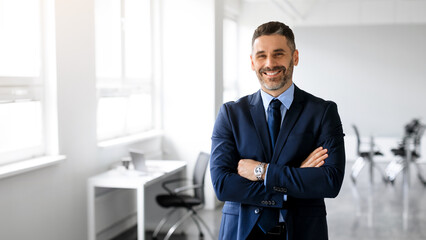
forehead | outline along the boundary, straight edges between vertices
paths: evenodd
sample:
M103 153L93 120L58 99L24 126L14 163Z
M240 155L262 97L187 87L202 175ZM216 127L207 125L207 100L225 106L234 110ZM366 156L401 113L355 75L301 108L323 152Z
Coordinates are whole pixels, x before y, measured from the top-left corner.
M284 36L276 34L272 35L264 35L257 38L255 40L253 44L253 53L255 53L259 51L272 51L276 49L282 49L286 51L289 51L290 49L287 43L287 38Z

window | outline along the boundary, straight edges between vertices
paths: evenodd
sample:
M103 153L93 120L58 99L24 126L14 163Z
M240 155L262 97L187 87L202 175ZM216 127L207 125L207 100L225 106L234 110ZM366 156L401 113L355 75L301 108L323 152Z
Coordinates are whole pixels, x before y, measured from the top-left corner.
M96 0L95 24L96 28L96 71L98 95L97 119L98 125L97 133L99 141L122 137L149 130L154 129L153 87L153 70L151 16L150 0Z
M53 2L37 0L0 0L0 165L12 162L41 156L53 151L46 148L46 142L53 139L47 139L48 131L45 124L49 112L46 106L46 88L48 83L47 76L48 67L46 63L48 58L43 40L48 40L52 23L52 14L48 10L53 10Z
M224 102L235 100L239 97L238 76L238 31L237 22L230 18L224 18L223 23L223 81L224 86L223 91L223 98Z

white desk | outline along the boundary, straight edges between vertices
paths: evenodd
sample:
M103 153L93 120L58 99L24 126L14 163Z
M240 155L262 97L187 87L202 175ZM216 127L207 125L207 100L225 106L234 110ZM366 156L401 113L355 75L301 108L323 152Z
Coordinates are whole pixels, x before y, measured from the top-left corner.
M147 160L148 173L144 173L131 170L123 171L116 170L114 169L92 177L88 179L88 240L96 240L95 217L95 191L97 187L108 188L114 188L135 189L137 192L137 211L138 233L138 240L145 240L145 222L144 218L145 214L144 203L145 192L145 187L162 180L166 177L186 169L186 162L182 161L166 160Z

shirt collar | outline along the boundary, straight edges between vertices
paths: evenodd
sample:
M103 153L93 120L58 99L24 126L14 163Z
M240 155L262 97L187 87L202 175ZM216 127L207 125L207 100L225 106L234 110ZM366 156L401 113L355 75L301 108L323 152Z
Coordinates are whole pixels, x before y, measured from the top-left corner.
M265 92L261 89L261 95L263 103L265 110L267 110L271 101L274 99L276 99L280 100L284 107L288 110L290 107L293 101L294 97L294 83L292 83L292 85L284 92L277 97L276 98L272 96Z

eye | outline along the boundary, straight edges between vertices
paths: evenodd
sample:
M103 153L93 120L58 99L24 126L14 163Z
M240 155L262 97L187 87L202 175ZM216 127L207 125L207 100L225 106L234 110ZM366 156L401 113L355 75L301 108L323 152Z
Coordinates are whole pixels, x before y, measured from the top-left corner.
M285 55L281 52L276 53L273 55L276 57L280 57Z
M257 59L267 58L265 57L267 56L263 54L261 55L257 55Z

